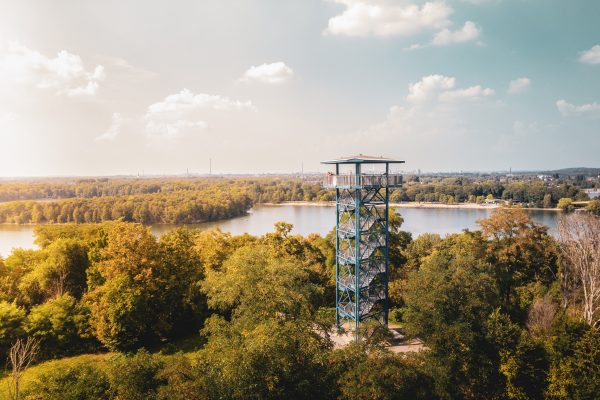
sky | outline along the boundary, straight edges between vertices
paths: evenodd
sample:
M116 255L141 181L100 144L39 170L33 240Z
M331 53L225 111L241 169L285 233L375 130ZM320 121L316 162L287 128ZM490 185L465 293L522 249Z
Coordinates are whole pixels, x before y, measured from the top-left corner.
M318 161L360 153L406 160L403 170L440 171L541 170L580 166L600 168L600 2L585 0L199 0L152 1L148 0L100 0L0 1L0 176L63 176L207 173L212 159L212 173L281 173L328 170Z

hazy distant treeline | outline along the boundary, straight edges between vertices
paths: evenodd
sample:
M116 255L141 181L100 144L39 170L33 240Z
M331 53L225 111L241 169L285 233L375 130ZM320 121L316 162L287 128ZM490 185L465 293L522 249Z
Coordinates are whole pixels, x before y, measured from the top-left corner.
M321 200L329 198L331 192L323 189L318 182L307 182L300 179L291 177L237 178L216 178L166 178L144 179L111 179L107 178L85 179L46 180L30 182L20 182L0 184L0 202L23 200L41 200L75 198L118 197L144 194L165 193L185 191L202 191L211 188L233 188L245 191L255 202L277 202L289 200Z
M211 193L211 191L191 191L187 192L162 193L119 197L101 197L86 199L70 199L48 202L25 201L0 204L0 222L21 224L30 223L40 224L47 223L83 223L108 221L120 219L147 224L166 223L178 224L183 223L196 223L234 217L242 215L251 207L251 199L243 193Z
M7 197L48 198L76 195L72 198L39 201L13 201L0 204L0 223L77 223L100 222L120 219L147 224L167 223L171 224L196 223L234 217L242 215L256 203L277 202L296 200L312 201L332 199L332 193L321 188L319 184L289 179L198 179L181 181L170 179L144 180L81 180L74 187L70 182L41 184L35 182L29 189L26 183L5 185L0 185L0 192Z
M437 178L429 177L420 179L415 177L411 181L410 177L401 189L395 191L391 196L391 201L408 201L454 203L475 202L481 201L490 194L493 198L501 199L536 207L555 207L561 198L570 198L580 200L586 200L589 196L573 181L568 179L548 182L536 179L524 178L513 178L509 181L502 181L498 179L472 178L459 177L451 178Z
M195 223L233 217L242 215L255 204L289 201L330 201L335 199L335 191L322 188L319 181L308 181L292 177L266 177L254 178L227 178L88 179L0 184L0 219L0 223L69 223L99 222L120 219L148 224L157 223ZM529 177L513 178L509 181L496 178L451 177L407 177L404 187L393 191L391 197L392 202L408 201L449 203L482 202L489 196L533 207L555 207L561 198L570 198L576 200L586 200L587 196L578 181L568 178L552 181L544 181Z

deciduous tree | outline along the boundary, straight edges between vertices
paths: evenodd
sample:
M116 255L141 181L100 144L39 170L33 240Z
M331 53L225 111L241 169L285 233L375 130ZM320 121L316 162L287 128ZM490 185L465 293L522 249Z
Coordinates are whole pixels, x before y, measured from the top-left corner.
M558 226L561 253L564 265L562 272L566 277L562 280L567 282L573 280L580 295L581 310L582 320L591 325L597 323L600 311L600 218L587 214L578 213L560 219Z

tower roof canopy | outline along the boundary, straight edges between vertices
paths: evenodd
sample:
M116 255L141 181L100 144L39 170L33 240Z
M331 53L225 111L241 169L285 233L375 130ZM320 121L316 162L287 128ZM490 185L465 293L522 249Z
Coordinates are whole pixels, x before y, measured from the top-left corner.
M358 154L353 156L341 157L337 159L322 161L321 164L384 164L401 163L405 161L393 159L380 156L370 156L362 154Z

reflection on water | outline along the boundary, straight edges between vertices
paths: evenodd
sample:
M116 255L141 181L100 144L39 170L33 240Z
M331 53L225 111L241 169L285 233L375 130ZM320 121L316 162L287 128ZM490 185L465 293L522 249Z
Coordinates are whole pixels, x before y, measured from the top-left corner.
M293 233L304 235L315 233L325 235L335 226L335 206L314 206L285 205L281 206L258 206L245 216L227 220L185 226L203 230L218 227L223 231L230 232L235 235L246 233L261 235L273 230L274 223L278 221L285 221L294 225ZM488 209L436 208L397 208L405 220L402 229L412 233L415 237L422 233L429 232L445 235L451 233L458 233L465 229L473 230L478 228L477 220L487 218L492 210ZM0 225L0 255L6 257L14 247L34 248L33 239L33 226ZM535 221L550 227L551 232L555 231L558 212L535 210L529 212ZM158 236L172 229L178 225L159 225L151 227L152 231Z
M11 252L13 248L23 247L24 248L37 248L34 244L33 226L11 225L0 224L0 256L5 257Z
M459 233L465 229L474 230L479 229L477 222L478 220L488 218L493 209L440 208L398 208L397 211L404 217L404 223L401 229L411 232L415 237L423 233L437 233L443 235L454 233ZM549 227L551 234L555 232L558 214L556 211L530 210L529 213L534 221Z
M261 235L273 231L274 224L279 221L284 221L293 224L294 227L292 233L306 235L312 233L327 234L335 225L335 208L328 206L313 206L283 205L281 206L259 206L250 211L248 215L241 217L220 221L198 224L186 225L191 228L195 228L204 230L216 227L220 228L223 232L229 232L236 235L247 233L254 235ZM179 225L158 225L152 227L152 231L159 236Z

